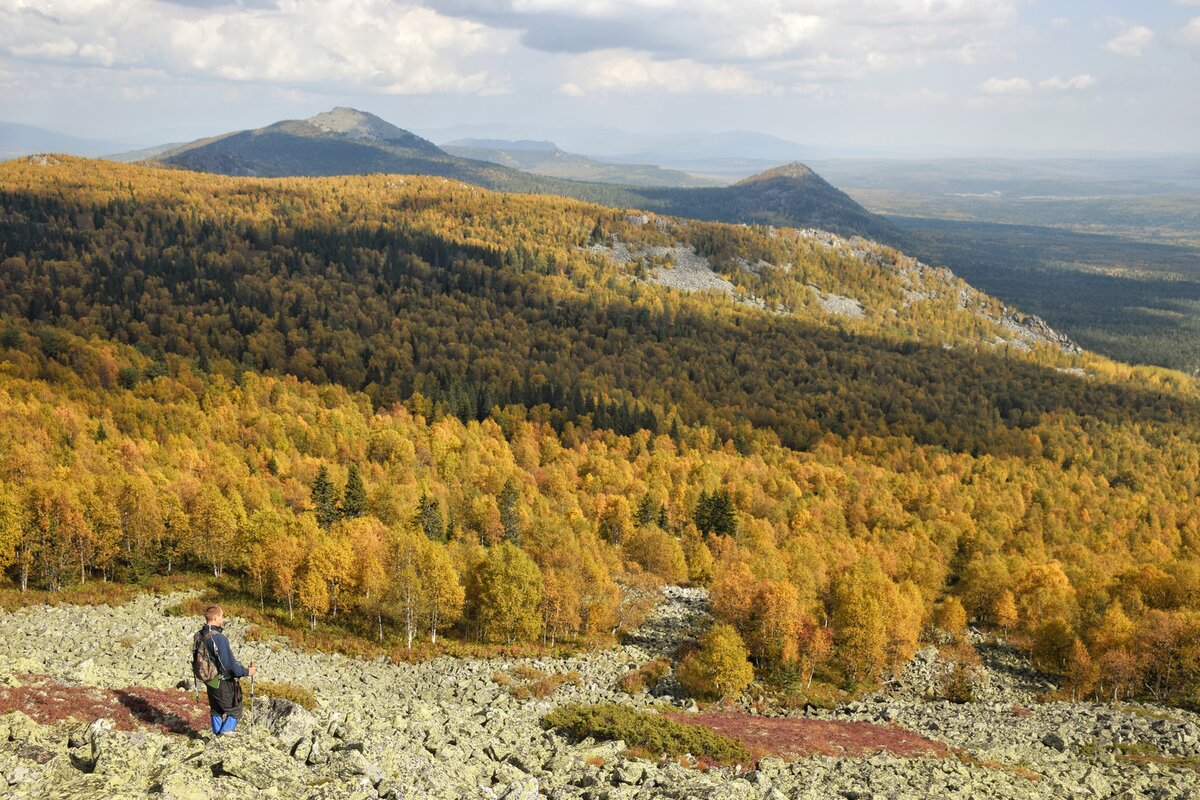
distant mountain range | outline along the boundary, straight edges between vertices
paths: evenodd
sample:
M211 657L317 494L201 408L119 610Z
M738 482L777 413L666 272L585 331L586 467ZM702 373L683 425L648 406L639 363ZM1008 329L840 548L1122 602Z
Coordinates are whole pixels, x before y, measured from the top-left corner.
M762 173L727 187L647 186L579 179L579 173L599 174L603 165L594 160L562 154L575 165L563 170L577 173L572 176L538 174L526 164L545 165L559 151L550 143L523 142L512 148L466 147L473 156L482 148L494 161L448 152L431 142L369 113L343 107L303 120L282 121L263 128L231 133L197 141L153 156L154 162L191 170L229 175L275 177L385 173L424 174L456 179L495 190L559 195L602 204L715 221L812 227L888 241L898 241L902 234L886 220L874 215L802 164L794 163ZM675 181L681 173L657 169ZM629 167L609 173L630 176ZM641 171L642 178L655 173Z
M696 176L682 171L667 169L651 164L626 164L606 161L564 151L552 142L524 140L461 139L441 145L443 150L455 156L489 162L536 174L567 179L645 187L664 187L687 188L720 186L722 182Z
M98 156L124 149L129 146L116 143L77 137L35 126L16 123L0 122L0 160L41 152L61 152L84 156Z

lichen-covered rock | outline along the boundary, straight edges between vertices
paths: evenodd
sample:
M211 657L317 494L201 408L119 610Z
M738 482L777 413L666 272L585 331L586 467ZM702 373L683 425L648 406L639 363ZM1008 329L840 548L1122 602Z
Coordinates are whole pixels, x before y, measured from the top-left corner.
M274 739L277 746L289 754L293 752L302 740L310 739L319 722L308 710L286 699L272 697L265 700L257 699L250 719L245 727L245 731L257 734L261 731Z
M263 747L261 743L236 735L232 737L223 737L220 742L214 744L215 758L212 769L214 775L224 775L240 779L261 790L272 788L282 790L299 788L300 781L295 761L271 748Z

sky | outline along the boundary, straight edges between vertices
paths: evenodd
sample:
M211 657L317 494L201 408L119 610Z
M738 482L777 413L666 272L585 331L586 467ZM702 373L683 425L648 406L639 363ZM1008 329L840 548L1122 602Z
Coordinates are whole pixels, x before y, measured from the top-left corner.
M310 115L341 104L370 111L399 126L443 140L456 132L595 142L582 134L617 128L652 135L697 131L756 130L838 154L1072 152L1200 152L1200 0L514 0L0 0L0 118L95 139L141 145L183 140Z

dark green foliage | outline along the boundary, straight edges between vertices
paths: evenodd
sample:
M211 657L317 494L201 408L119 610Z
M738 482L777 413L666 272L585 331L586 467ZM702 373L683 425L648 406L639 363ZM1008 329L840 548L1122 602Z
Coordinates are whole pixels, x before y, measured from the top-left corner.
M520 499L520 493L515 483L510 477L505 483L498 498L498 502L501 525L503 529L502 534L504 541L519 545L521 540L520 520L518 510Z
M339 515L336 490L329 477L327 469L323 464L319 469L311 488L311 499L318 524L324 529L328 529L337 519Z
M1043 319L1081 345L1121 361L1159 365L1192 373L1200 368L1200 250L1197 246L1135 242L1117 237L1038 227L944 220L896 218L913 240L907 249L932 263L944 263L978 288Z
M558 708L543 717L543 724L566 733L577 739L592 737L598 740L621 740L631 747L641 748L655 755L676 756L690 754L700 759L707 759L720 763L748 763L751 755L741 743L702 727L677 723L656 714L638 711L623 705L613 704L582 705L573 704Z
M635 515L635 522L639 525L644 525L653 523L661 525L665 514L665 509L662 504L655 501L648 491L639 502Z
M440 502L423 491L419 500L415 519L416 523L431 541L445 541L447 537L447 529L444 522Z
M365 515L367 511L367 497L365 487L359 470L356 465L350 465L347 480L344 490L340 510L342 516L347 519L360 517Z
M719 489L711 493L702 492L698 500L694 516L694 521L698 529L706 535L726 535L731 536L736 533L736 514L733 502L729 492L725 489Z
M100 442L106 441L108 438L108 432L102 420L97 426L94 436L95 441Z

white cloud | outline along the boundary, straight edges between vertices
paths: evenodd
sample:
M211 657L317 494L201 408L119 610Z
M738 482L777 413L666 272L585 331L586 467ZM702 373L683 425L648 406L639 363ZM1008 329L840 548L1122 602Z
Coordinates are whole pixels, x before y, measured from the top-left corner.
M1186 25L1175 32L1174 36L1174 40L1186 46L1193 47L1200 47L1200 17L1194 17ZM1196 4L1200 4L1200 0L1196 0Z
M1020 0L739 0L454 0L427 0L431 7L445 13L520 32L520 41L531 50L578 55L616 51L640 52L661 63L682 60L763 71L787 67L790 81L857 78L873 73L943 61L971 63L983 54L1003 49L1006 31L1015 31Z
M1026 94L1032 90L1031 82L1024 78L1015 78L1003 79L993 77L980 84L979 91L988 96L998 96Z
M1081 91L1093 88L1097 83L1095 77L1085 72L1068 78L1053 76L1034 83L1025 77L999 78L993 77L983 82L977 87L979 94L971 105L975 107L985 107L992 102L991 98L1013 97L1031 94L1035 89L1045 92L1058 92Z
M442 15L426 7L380 0L278 0L272 3L174 3L145 0L45 0L36 4L23 0L0 0L0 52L15 58L61 65L159 69L170 75L303 85L334 84L392 93L479 91L493 88L498 80L479 69L464 68L471 56L502 51L513 37L472 21Z
M1117 55L1133 58L1140 57L1143 51L1155 38L1154 31L1142 25L1136 25L1126 29L1125 31L1109 40L1104 47Z
M1097 82L1092 75L1084 73L1070 78L1063 78L1056 76L1040 81L1038 85L1040 89L1059 91L1076 91L1089 89L1095 86Z
M654 60L643 54L630 51L603 51L576 58L572 67L573 80L560 85L560 91L570 96L579 96L596 93L628 93L652 90L662 90L677 94L693 92L755 94L766 90L765 86L746 72L731 65L714 66L698 63L688 59L661 61Z

